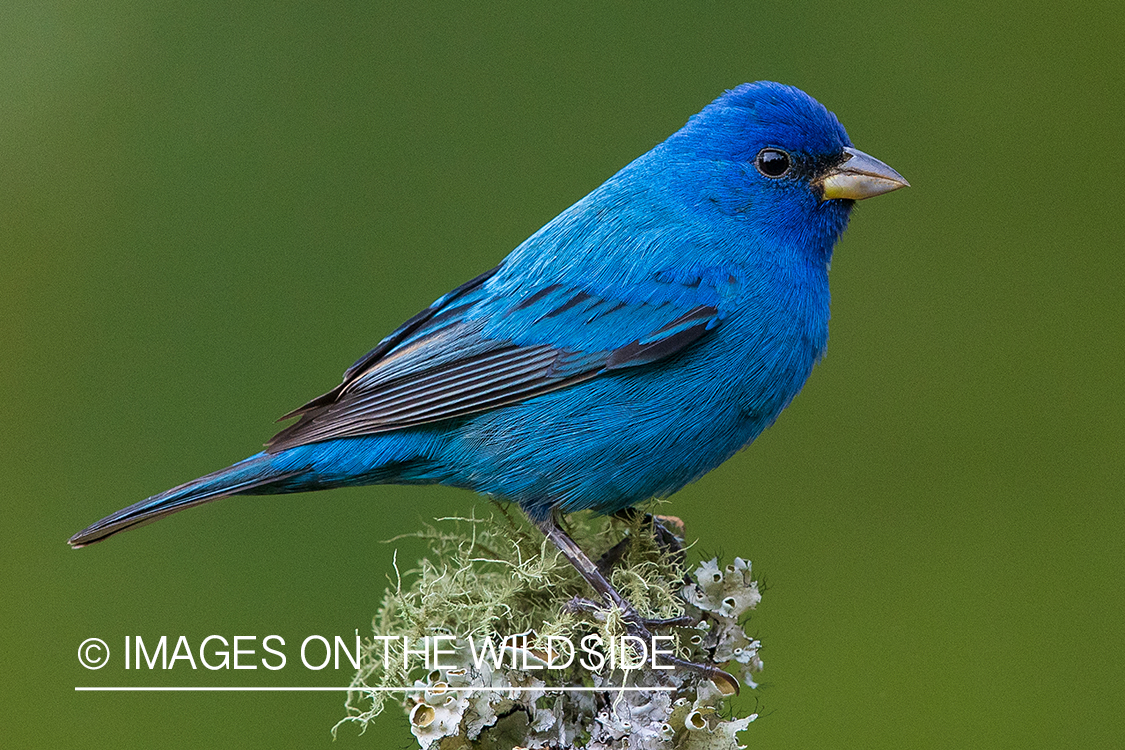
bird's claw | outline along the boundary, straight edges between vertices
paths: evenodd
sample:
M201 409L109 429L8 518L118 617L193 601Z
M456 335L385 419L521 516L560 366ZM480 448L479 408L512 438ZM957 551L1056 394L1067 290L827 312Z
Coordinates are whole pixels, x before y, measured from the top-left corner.
M693 671L701 674L707 679L711 680L724 695L738 695L740 691L740 685L737 678L725 671L709 665L665 655L663 660L670 665L686 670ZM653 638L650 632L643 623L654 622L672 626L681 625L686 618L688 625L693 621L687 616L662 620L646 620L637 616L635 612L631 616L626 618L627 628L631 636L639 637L647 643L653 643Z
M646 643L652 643L653 636L648 628L686 627L693 623L692 617L685 615L673 618L654 619L641 617L636 611L631 609L623 614L628 634L640 638ZM737 695L740 691L739 681L732 675L715 667L666 655L663 660L673 666L702 674L705 678L711 680L724 695ZM604 622L605 614L604 606L585 598L575 596L564 607L565 612L589 614Z
M629 633L634 634L648 635L648 628L661 629L675 627L689 627L695 622L690 616L686 615L670 618L647 618L640 616L635 610L629 609L622 614L628 626L639 628L643 633ZM604 620L605 605L579 596L573 596L564 607L564 611L571 613L581 613L593 615L600 620Z

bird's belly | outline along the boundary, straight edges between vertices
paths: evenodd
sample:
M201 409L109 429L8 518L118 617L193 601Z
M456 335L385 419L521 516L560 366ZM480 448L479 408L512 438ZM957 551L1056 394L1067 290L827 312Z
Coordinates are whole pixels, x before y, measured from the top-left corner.
M750 366L702 347L672 366L645 368L614 374L469 419L444 448L440 461L443 468L441 481L518 502L534 516L556 507L568 512L583 509L611 512L654 497L669 495L726 461L768 427L805 381L816 353L794 360L792 347L784 357L766 361L759 355Z

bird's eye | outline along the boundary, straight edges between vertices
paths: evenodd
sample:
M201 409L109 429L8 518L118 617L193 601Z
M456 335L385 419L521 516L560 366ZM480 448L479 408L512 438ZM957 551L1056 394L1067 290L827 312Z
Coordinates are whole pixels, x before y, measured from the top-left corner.
M776 178L783 176L789 171L791 164L790 156L786 152L771 148L765 148L760 151L755 160L755 165L761 174L767 177Z

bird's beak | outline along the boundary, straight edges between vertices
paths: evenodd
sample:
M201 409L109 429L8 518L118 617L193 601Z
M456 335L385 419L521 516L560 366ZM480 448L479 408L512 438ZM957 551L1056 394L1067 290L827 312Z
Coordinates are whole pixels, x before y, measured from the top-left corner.
M896 171L884 163L865 153L847 146L844 150L844 160L839 163L814 182L822 190L822 200L837 199L861 200L909 186L908 182Z

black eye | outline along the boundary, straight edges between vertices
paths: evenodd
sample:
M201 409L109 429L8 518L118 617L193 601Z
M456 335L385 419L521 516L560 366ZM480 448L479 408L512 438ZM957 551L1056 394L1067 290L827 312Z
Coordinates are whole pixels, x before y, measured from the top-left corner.
M765 176L772 178L780 177L786 174L790 170L791 162L789 155L785 152L777 149L769 148L765 148L760 151L755 160L755 164L758 170Z

